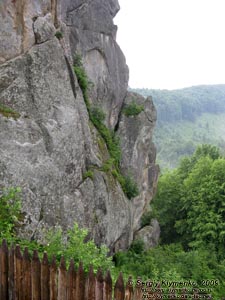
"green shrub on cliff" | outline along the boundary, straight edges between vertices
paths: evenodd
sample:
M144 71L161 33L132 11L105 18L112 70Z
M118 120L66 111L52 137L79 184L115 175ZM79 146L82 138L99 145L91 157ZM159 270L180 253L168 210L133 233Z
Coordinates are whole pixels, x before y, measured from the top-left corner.
M60 40L61 39L63 38L63 33L61 31L57 31L55 34L56 38Z
M18 221L20 214L21 205L19 195L21 191L20 188L8 188L10 189L5 189L1 191L0 198L0 244L4 238L8 240L6 241L10 241L14 240L15 236L15 226Z
M88 229L80 229L76 223L74 225L72 229L70 229L63 233L61 227L49 230L45 232L45 244L36 243L38 242L19 238L16 234L15 230L21 216L21 203L20 198L21 188L12 188L8 189L4 189L0 195L0 245L5 238L8 244L19 244L22 250L27 246L29 251L38 250L40 258L46 250L50 259L55 255L58 263L59 263L62 255L65 259L68 266L71 258L75 260L76 267L82 260L85 271L88 271L89 266L92 265L95 273L100 266L105 271L109 269L113 270L114 266L112 259L113 258L108 256L109 249L105 246L97 247L92 239L87 241Z
M112 257L108 257L109 249L103 245L98 248L92 239L87 241L88 231L87 229L82 229L77 226L79 225L75 223L72 229L67 230L67 234L63 236L61 228L56 229L49 232L47 236L48 244L45 248L50 258L54 255L56 255L58 262L63 254L68 266L71 259L73 259L77 267L80 261L82 261L84 269L87 273L90 265L92 265L95 272L101 267L103 271L114 268L114 265L112 261Z
M125 105L125 106L122 111L127 117L131 116L135 116L139 114L143 111L144 111L144 107L143 105L139 105L133 101L129 104Z
M79 85L82 91L84 99L89 115L91 121L100 134L106 145L111 158L106 162L102 166L101 170L106 172L111 171L116 179L118 180L124 192L129 199L136 197L139 193L137 185L134 181L131 176L123 176L120 171L121 151L119 138L114 131L109 129L104 123L105 117L105 113L100 107L96 106L90 104L88 97L88 91L89 81L83 66L81 56L79 55L75 55L74 60L74 70L78 80ZM140 113L143 109L143 107L136 105L131 104L131 109L128 105L128 111L130 109L130 113L135 114Z
M105 119L105 114L104 112L100 107L96 106L91 106L90 111L90 115L91 119L94 124L98 123L102 123Z
M81 60L81 56L80 55L76 55L74 58L74 71L77 77L78 83L82 91L83 96L88 112L90 108L90 103L88 97L88 91L89 81L84 68Z

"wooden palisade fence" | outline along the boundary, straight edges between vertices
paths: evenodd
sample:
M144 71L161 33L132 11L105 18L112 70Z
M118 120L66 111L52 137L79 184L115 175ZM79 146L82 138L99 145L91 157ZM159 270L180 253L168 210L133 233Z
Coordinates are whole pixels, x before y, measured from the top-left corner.
M140 300L144 298L141 286L136 287L130 284L133 278L129 277L128 282L125 287L122 274L120 274L113 288L110 272L108 271L104 278L100 268L95 276L91 266L89 272L86 277L81 263L76 271L72 259L67 271L64 258L62 258L58 268L54 258L50 264L46 252L43 256L42 261L40 261L36 249L33 253L32 259L30 258L27 247L22 254L19 246L8 248L6 241L3 241L0 250L0 300L113 300ZM152 294L147 298L156 299L161 298L155 298ZM172 294L170 299L175 299Z

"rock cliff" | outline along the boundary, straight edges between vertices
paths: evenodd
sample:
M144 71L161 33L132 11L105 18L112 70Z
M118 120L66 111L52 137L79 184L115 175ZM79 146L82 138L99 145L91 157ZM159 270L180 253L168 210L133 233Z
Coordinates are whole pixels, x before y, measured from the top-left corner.
M0 4L0 181L0 188L19 185L22 189L22 200L24 215L24 223L19 234L31 238L40 238L42 229L59 224L65 229L77 221L80 226L87 227L97 244L105 243L113 251L127 248L140 228L140 220L154 193L157 181L158 169L155 163L155 150L152 140L152 132L156 119L156 113L151 98L146 100L141 96L127 92L128 70L124 56L116 42L116 27L112 21L119 9L118 0L30 0L3 0ZM129 200L112 170L102 167L111 160L108 148L103 138L91 121L84 97L73 69L74 57L80 55L89 81L88 97L91 107L100 107L105 115L104 126L112 131L119 137L122 153L120 167L120 172L125 176L129 173L137 183L140 195ZM138 115L127 115L123 113L125 107L134 101L143 108Z

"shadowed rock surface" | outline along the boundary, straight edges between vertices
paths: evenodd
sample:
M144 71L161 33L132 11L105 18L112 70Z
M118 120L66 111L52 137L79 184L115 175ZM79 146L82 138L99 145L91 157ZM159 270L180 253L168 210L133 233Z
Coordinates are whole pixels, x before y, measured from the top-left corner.
M105 243L113 251L127 248L133 239L133 235L140 227L140 219L154 193L159 169L155 165L155 150L151 140L156 114L151 99L146 100L138 95L127 94L128 70L124 56L116 42L115 38L117 29L112 20L119 8L117 0L61 1L18 1L3 0L0 5L0 33L1 37L0 50L0 103L19 113L19 118L8 118L0 114L0 187L20 186L22 190L22 201L25 218L19 234L30 238L42 239L42 229L59 224L65 229L72 226L75 220L80 226L87 227L97 244ZM122 159L121 166L124 173L131 172L139 187L140 195L132 200L128 200L118 182L110 172L102 172L101 167L109 156L108 151L95 127L91 124L81 90L73 71L73 57L77 54L81 55L88 78L92 82L88 92L90 102L102 108L106 115L105 124L120 135L122 151ZM125 117L121 111L123 106L134 98L144 106L144 111L135 117ZM92 168L93 178L85 178L85 172ZM61 35L60 40L55 37L57 30Z

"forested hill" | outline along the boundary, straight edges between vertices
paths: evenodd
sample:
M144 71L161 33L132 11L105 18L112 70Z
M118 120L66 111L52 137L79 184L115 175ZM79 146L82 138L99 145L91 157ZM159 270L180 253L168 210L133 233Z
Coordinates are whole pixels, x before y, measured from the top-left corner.
M225 112L225 85L204 85L200 86L195 86L187 88L175 90L166 90L144 89L135 89L136 92L144 96L152 96L157 109L158 122L174 122L183 120L194 121L197 117L203 113L212 113L216 114L218 113Z
M225 85L204 85L175 90L136 89L131 90L145 96L152 95L157 111L157 125L155 131L155 142L157 149L159 165L163 168L170 168L176 167L180 158L185 155L192 155L198 145L207 143L217 145L223 152L225 148Z

